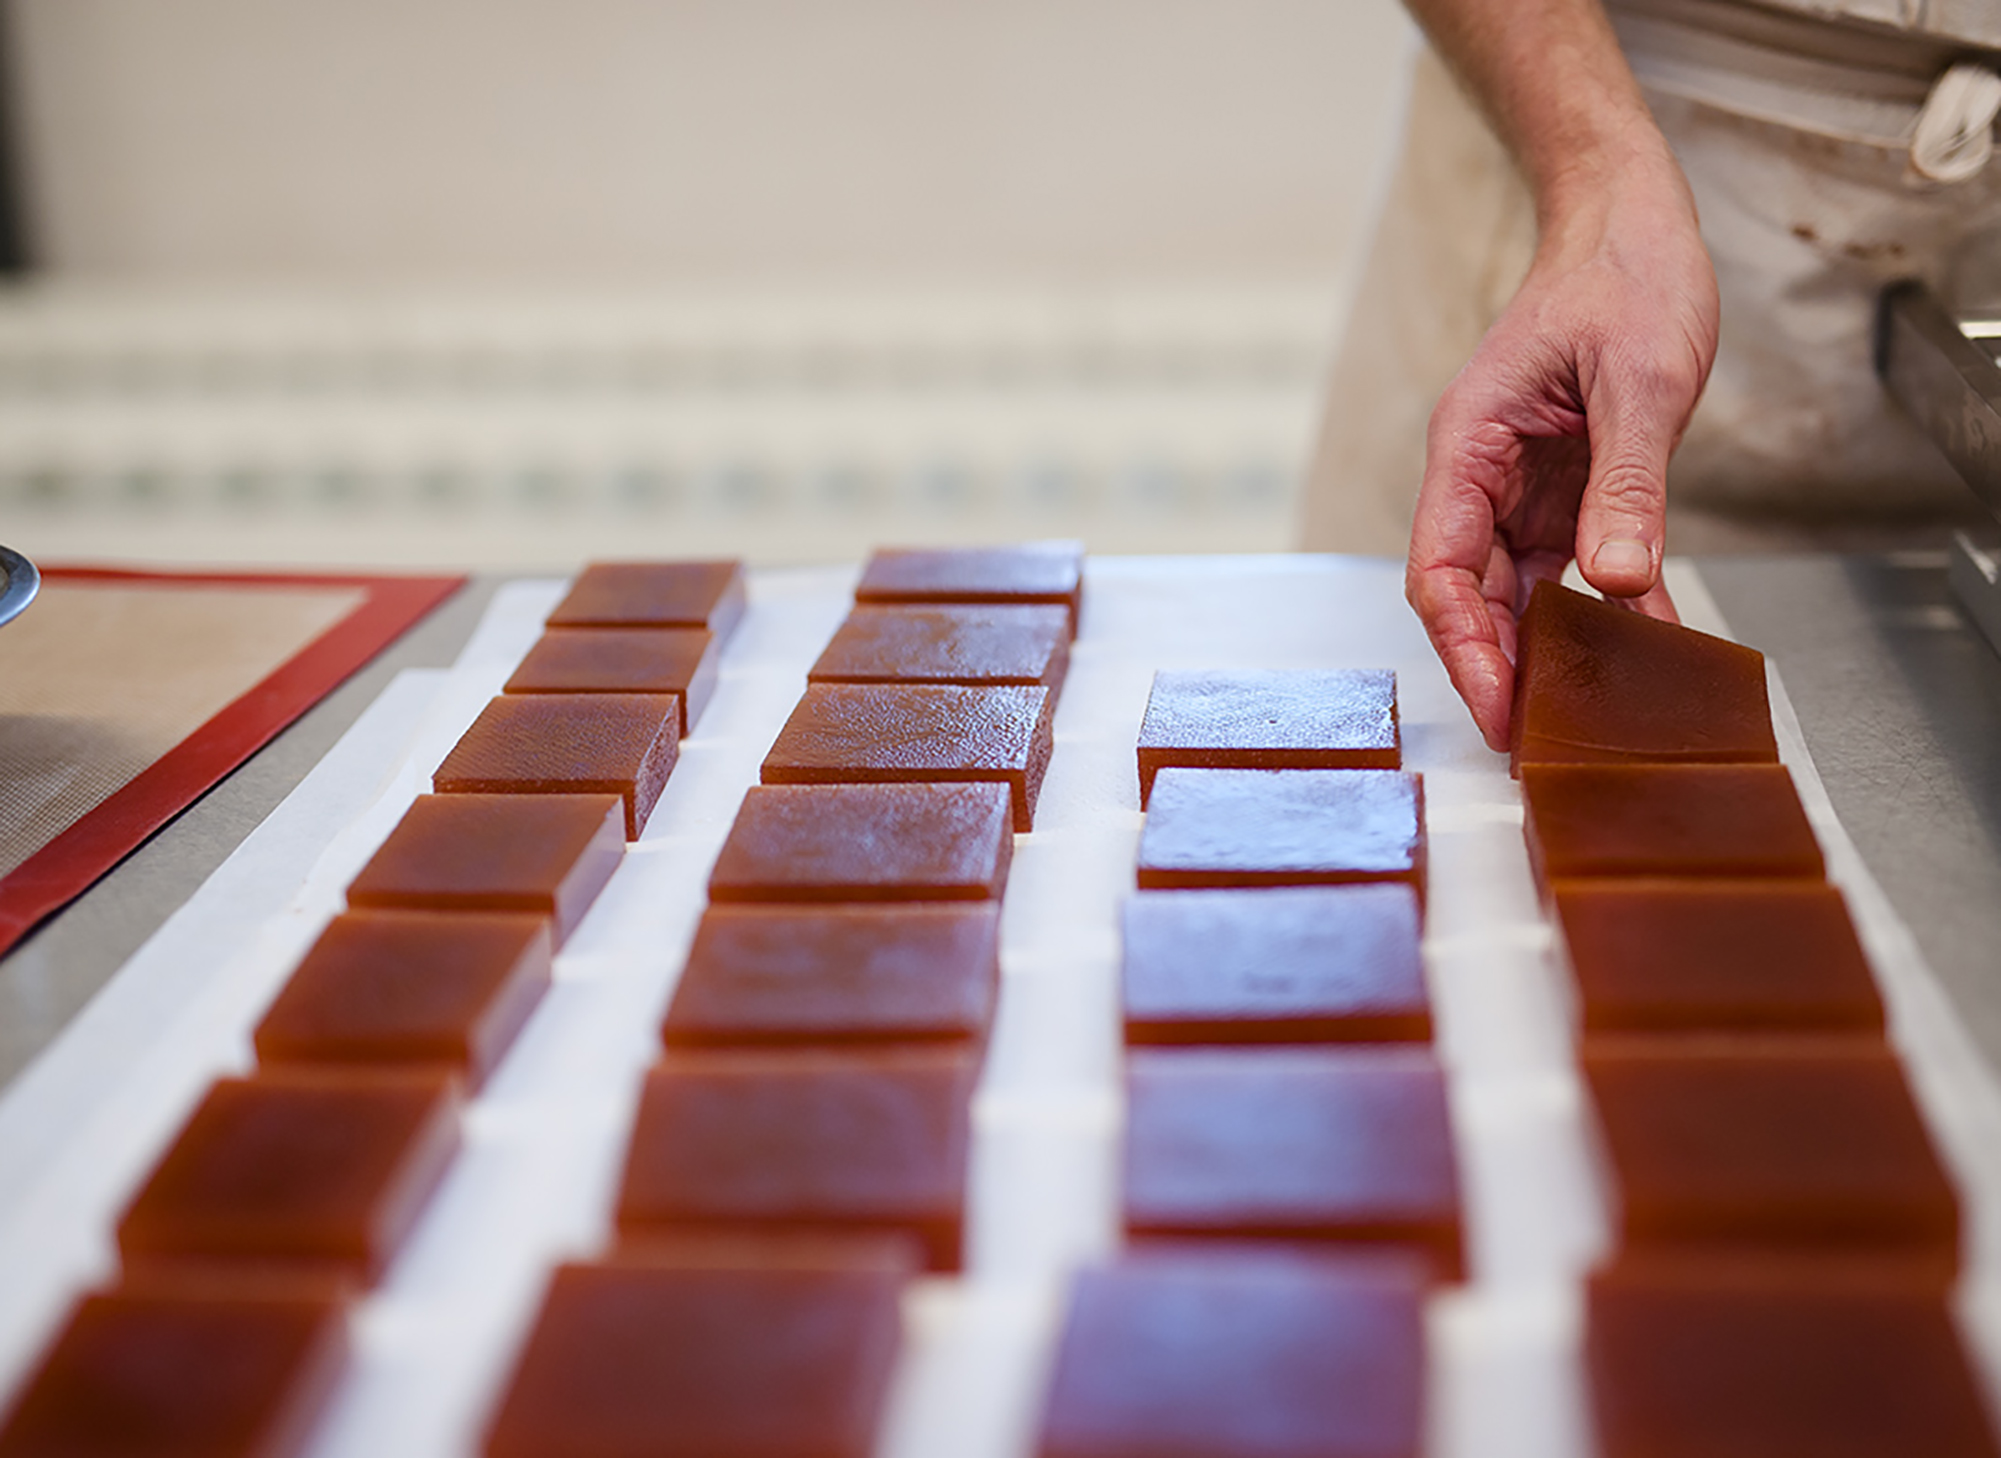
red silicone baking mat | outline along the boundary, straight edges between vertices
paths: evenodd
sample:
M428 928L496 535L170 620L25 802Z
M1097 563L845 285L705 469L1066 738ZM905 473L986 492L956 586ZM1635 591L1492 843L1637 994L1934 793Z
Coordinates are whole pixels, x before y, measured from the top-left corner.
M44 596L0 635L0 953L81 892L455 590L464 578L309 574L183 573L44 567Z

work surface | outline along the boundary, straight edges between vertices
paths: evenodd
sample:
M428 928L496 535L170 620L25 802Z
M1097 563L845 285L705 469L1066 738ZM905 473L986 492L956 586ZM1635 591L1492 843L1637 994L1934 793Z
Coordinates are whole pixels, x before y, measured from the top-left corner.
M1023 841L1007 911L1002 1012L976 1118L973 1254L968 1281L924 1283L909 1308L913 1340L885 1441L888 1454L1021 1453L1047 1353L1058 1276L1112 1246L1117 1212L1109 1175L1117 1126L1116 905L1129 885L1139 820L1131 743L1154 667L1384 665L1401 673L1408 765L1428 774L1434 875L1427 955L1467 1181L1474 1281L1433 1304L1435 1452L1560 1454L1585 1447L1574 1362L1576 1278L1604 1241L1556 978L1521 850L1518 805L1501 761L1480 748L1401 601L1393 564L1292 558L1097 561L1038 829ZM393 815L533 633L554 587L520 583L506 588L459 671L384 685L399 663L450 661L483 605L467 596L290 733L0 967L0 1021L29 1028L9 1052L15 1069L67 1024L70 1030L0 1100L0 1288L17 1294L0 1316L0 1391L74 1286L103 1272L116 1208L204 1081L239 1057L243 1032L338 892L340 870ZM607 1181L714 847L818 647L845 609L852 572L763 574L717 699L625 877L559 964L557 993L469 1122L469 1153L388 1284L361 1312L358 1373L322 1435L317 1452L458 1452L476 1431L550 1259L595 1248L609 1221ZM2001 666L1946 603L1942 563L1821 560L1708 563L1701 578L1735 635L1773 653L1833 802L1891 903L1829 844L1890 994L1899 1039L1973 1206L1970 1290L1992 1279L1992 1088L1963 1033L2001 1065L2001 987L1981 949L2000 945ZM83 1018L74 1011L184 901L214 896L231 884L246 910L208 913L220 965L203 968L180 917ZM130 979L178 976L194 999L156 1027L104 1024ZM263 831L274 852L201 882L315 764L322 769ZM1971 1300L1977 1344L1994 1351L1990 1300ZM122 1101L96 1098L92 1079L126 1086ZM28 1116L79 1110L74 1129ZM367 709L369 717L332 758L327 749ZM1937 999L1926 961L1960 1011Z

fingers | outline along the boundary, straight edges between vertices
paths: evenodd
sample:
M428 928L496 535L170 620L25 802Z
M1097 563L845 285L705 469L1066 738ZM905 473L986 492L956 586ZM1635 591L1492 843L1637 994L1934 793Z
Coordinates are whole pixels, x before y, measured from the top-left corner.
M1646 599L1658 591L1664 546L1667 462L1693 408L1702 383L1700 368L1680 369L1656 359L1635 360L1629 357L1609 360L1597 379L1586 408L1592 468L1579 507L1575 557L1586 580L1609 598ZM1663 592L1654 603L1673 611Z
M1465 702L1488 747L1501 751L1507 747L1513 680L1515 567L1503 547L1491 546L1484 570L1476 573L1463 566L1439 561L1421 566L1414 555L1407 575L1406 596L1418 614L1454 688Z

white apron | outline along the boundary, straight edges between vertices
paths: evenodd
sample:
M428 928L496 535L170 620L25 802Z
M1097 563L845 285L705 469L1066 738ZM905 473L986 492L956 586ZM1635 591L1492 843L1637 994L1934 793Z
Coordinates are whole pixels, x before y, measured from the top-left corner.
M1780 6L1820 16L1838 8L1887 25L1803 19L1716 0L1614 0L1613 20L1654 113L1690 179L1723 301L1718 360L1670 473L1670 550L1819 542L1836 523L1885 527L1981 517L1971 493L1883 392L1870 362L1874 304L1884 282L1920 276L1961 306L2001 300L2001 160L1991 159L1991 98L1980 73L1942 102L1971 112L1941 129L1940 75L1974 43L2001 44L2001 0L1854 0L1847 5L1778 0ZM1405 143L1330 373L1330 399L1304 505L1305 546L1399 556L1406 550L1430 409L1524 277L1535 243L1533 204L1504 150L1429 50L1414 68ZM1913 166L1913 141L1934 177Z

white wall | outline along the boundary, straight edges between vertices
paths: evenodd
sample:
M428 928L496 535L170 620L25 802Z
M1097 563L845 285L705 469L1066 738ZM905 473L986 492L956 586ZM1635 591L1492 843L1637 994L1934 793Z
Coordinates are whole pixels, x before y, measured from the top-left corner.
M64 274L152 281L254 277L341 282L452 278L518 282L832 278L909 281L1332 277L1352 248L1400 84L1406 26L1393 0L9 0L32 204L41 257Z

